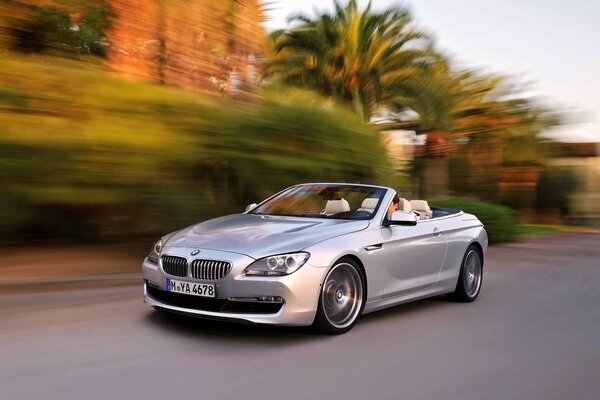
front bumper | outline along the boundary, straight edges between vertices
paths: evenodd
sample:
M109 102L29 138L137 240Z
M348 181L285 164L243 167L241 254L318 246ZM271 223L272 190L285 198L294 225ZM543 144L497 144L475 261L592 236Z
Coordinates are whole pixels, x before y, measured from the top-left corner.
M232 270L225 278L214 281L201 281L189 277L168 276L162 268L161 261L157 264L145 258L142 268L144 279L144 300L147 304L177 313L199 317L249 323L303 326L312 324L316 312L321 285L328 269L313 267L308 263L292 274L280 277L256 277L243 275L243 271L255 259L241 254L209 250L201 250L201 259L227 260L232 263ZM167 278L199 283L197 282L215 283L216 295L215 299L182 294L176 294L166 291L166 282ZM186 258L189 265L194 257L190 257L190 250L186 248L168 248L163 250L163 255L167 254ZM270 300L265 301L259 300L266 297L283 299L274 301Z

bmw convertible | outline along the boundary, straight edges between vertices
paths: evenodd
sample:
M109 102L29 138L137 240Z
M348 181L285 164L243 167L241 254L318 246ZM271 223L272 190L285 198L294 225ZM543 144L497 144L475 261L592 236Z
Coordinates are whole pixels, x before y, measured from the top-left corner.
M457 209L430 207L427 201L401 199L393 188L359 184L315 183L294 185L257 204L248 205L245 212L208 220L166 235L157 242L143 262L144 301L155 309L198 317L238 322L297 326L312 325L329 334L345 333L355 325L361 315L418 299L445 294L454 301L473 302L480 293L488 241L484 227L477 217Z

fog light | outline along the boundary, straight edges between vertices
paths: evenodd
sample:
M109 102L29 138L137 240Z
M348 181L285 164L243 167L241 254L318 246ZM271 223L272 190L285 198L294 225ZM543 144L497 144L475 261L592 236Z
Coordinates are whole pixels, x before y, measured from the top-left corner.
M260 301L269 302L283 302L283 298L279 296L263 296L256 298Z
M228 301L247 302L262 302L279 303L283 303L284 301L283 297L277 296L260 296L258 297L231 297L227 298Z

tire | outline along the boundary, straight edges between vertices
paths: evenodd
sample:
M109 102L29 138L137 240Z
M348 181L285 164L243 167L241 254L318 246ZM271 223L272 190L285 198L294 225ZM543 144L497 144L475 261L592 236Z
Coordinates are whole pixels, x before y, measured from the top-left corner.
M482 256L478 248L471 244L467 249L462 260L460 271L456 288L454 292L448 294L447 297L454 301L465 302L473 302L478 296L481 290L483 274L483 267Z
M342 258L336 262L334 266L329 270L322 285L318 303L318 307L313 327L323 332L330 334L342 334L350 330L356 323L364 308L366 299L366 289L365 280L362 271L354 260L347 258Z

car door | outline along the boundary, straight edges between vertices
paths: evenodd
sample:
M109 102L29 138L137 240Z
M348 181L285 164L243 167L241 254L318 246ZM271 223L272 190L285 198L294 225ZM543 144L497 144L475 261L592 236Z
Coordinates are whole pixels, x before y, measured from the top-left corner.
M389 227L381 227L383 242L382 246L383 272L385 276L384 297L391 297L432 287L437 282L442 264L446 253L447 245L444 234L434 219L418 221L415 226L393 225Z

